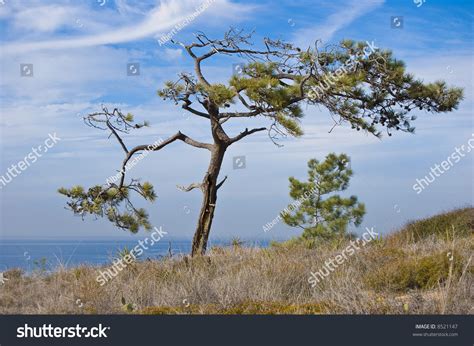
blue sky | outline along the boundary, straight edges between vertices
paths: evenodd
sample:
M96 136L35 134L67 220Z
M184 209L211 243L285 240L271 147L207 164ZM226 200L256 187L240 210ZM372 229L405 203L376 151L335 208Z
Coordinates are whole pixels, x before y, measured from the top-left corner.
M420 194L416 194L412 187L416 180L428 174L431 166L444 160L459 146L467 143L473 133L473 83L472 28L473 6L471 1L424 1L419 7L414 1L279 1L249 1L217 0L174 37L186 43L193 39L193 32L202 31L216 38L231 26L255 31L255 41L267 36L291 41L303 46L312 44L317 38L328 44L346 38L375 42L378 47L391 49L396 57L405 61L408 71L427 82L444 79L451 85L465 87L465 98L457 111L435 115L419 112L415 135L400 133L378 139L342 126L329 133L333 121L325 108L308 107L302 122L305 134L302 138L286 140L282 148L275 147L265 134L256 134L231 147L227 154L221 174L229 177L220 192L211 238L251 238L280 239L298 235L299 231L280 224L265 234L262 226L276 217L288 203L288 176L306 179L306 162L311 158L322 159L329 151L351 155L354 174L348 194L355 194L366 204L367 214L363 224L384 233L392 231L409 220L424 217L457 207L473 204L473 153L467 155ZM183 116L180 109L156 96L156 92L164 82L175 77L181 70L192 71L191 61L179 47L169 43L160 46L158 39L195 11L203 1L129 1L125 0L53 1L6 1L0 2L1 58L0 69L0 176L54 132L62 140L6 186L0 186L0 238L102 238L135 237L115 228L105 220L80 219L64 208L66 200L55 191L61 186L100 184L116 172L123 157L120 147L103 132L84 126L81 115L97 110L102 103L133 113L137 119L150 121L151 127L125 136L128 145L148 143L170 136L179 130L198 140L209 141L209 124L203 119ZM153 204L137 202L148 209L153 225L165 227L171 237L192 239L201 197L199 191L179 192L176 187L201 180L208 163L208 153L178 142L150 156L133 168L129 175L153 182L159 199ZM240 60L221 57L203 68L213 82L224 81L232 75L232 65ZM234 122L226 128L233 134L263 121ZM232 157L246 155L246 169L233 170ZM127 63L140 63L140 76L126 76ZM19 64L33 64L33 77L21 77ZM391 19L403 16L403 28L391 28Z

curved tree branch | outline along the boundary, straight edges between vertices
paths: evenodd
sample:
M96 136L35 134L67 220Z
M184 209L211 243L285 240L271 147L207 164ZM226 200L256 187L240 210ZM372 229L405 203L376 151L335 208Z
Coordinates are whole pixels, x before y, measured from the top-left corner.
M106 124L118 141L125 152L126 153L128 153L129 152L126 146L121 138L118 134L114 127L112 125L108 119L106 123Z
M234 137L229 139L229 145L238 141L243 138L256 132L263 131L267 129L266 127L261 127L263 128L255 128L251 130L246 129L238 135Z
M185 104L181 107L185 110L189 111L189 112L204 118L210 119L210 116L207 114L196 110L190 107L186 104Z
M177 188L182 191L187 192L188 192L196 188L202 188L202 184L200 183L192 183L187 187L179 185L177 185Z
M120 184L119 183L119 188L123 187L125 177L126 165L133 155L141 151L149 150L153 151L157 151L163 148L169 144L177 140L181 140L185 143L195 147L210 150L212 150L213 146L212 144L197 141L178 131L176 134L170 137L156 146L152 145L140 145L135 147L128 152L122 164Z

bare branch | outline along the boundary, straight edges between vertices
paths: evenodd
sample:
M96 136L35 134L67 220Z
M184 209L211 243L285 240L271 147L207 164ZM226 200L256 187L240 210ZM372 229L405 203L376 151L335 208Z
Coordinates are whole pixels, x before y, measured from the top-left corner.
M186 104L185 104L181 107L184 109L194 114L205 118L210 119L210 116L207 114L196 110L190 107Z
M126 146L121 138L118 134L114 127L112 125L108 119L106 123L109 129L110 129L112 133L116 138L125 152L126 153L128 153L129 152Z
M268 136L274 145L280 148L284 146L282 145L277 142L281 137L285 138L287 136L284 131L280 130L278 126L276 119L274 121L268 129Z
M238 135L232 138L230 138L229 143L229 145L238 141L243 138L256 132L263 131L267 129L268 128L262 127L264 128L255 128L251 130L246 129Z
M187 187L179 185L177 185L177 188L182 191L187 192L188 192L196 188L202 188L202 184L200 183L192 183Z
M227 179L227 176L225 176L223 180L215 186L217 187L215 188L219 189L224 183Z
M157 151L163 148L169 144L177 140L180 140L192 146L203 149L212 150L213 145L208 143L199 142L178 131L176 134L170 137L166 140L162 142L158 145L140 145L135 147L129 151L124 160L122 164L122 169L120 170L121 174L121 178L119 186L120 188L123 186L125 177L126 166L128 162L132 157L135 154L141 151L149 150L153 151Z
M265 111L262 109L256 109L250 112L223 112L219 114L220 119L221 118L240 117L252 117L258 115ZM271 109L270 112L272 111Z

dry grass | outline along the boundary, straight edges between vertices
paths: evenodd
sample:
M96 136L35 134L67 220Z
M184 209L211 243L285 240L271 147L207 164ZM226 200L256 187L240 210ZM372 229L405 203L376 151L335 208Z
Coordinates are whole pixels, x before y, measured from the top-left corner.
M99 268L85 266L67 270L63 269L51 274L37 273L27 276L17 269L4 273L9 280L0 287L0 314L79 314L83 313L98 314L132 313L155 314L385 314L471 314L473 310L472 282L473 278L472 264L474 208L465 208L414 223L385 239L375 240L349 258L316 287L312 289L307 280L310 272L319 270L326 259L333 258L348 244L344 242L308 249L301 245L283 245L267 249L249 248L234 246L227 248L213 248L206 257L192 259L174 258L157 261L145 261L130 265L102 287L95 281Z

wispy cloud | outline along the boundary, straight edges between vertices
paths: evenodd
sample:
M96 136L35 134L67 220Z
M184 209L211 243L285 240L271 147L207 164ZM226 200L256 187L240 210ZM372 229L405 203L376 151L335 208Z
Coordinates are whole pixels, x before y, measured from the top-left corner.
M315 40L320 40L324 43L326 43L340 30L350 25L356 19L372 11L383 4L385 0L352 0L347 3L343 4L338 11L328 16L326 20L322 23L301 29L296 32L293 40L298 45L302 47L306 47L315 43Z
M50 50L79 48L110 44L115 44L135 41L147 37L152 37L161 32L166 32L175 25L181 22L195 12L197 7L203 3L203 1L195 0L175 0L173 1L163 1L149 12L143 20L137 24L125 25L121 27L114 27L102 32L97 32L79 37L74 37L66 39L49 39L41 41L36 40L32 41L6 44L3 48L3 53L10 54L19 54L39 50ZM74 12L72 8L66 7L55 7L53 13L53 21L48 15L42 16L38 19L30 20L32 18L31 14L37 14L37 8L31 8L14 14L16 26L31 27L31 25L41 31L50 32L60 28L65 25L69 21L73 21L71 16L65 16ZM217 7L221 10L233 10L233 16L237 12L241 13L247 6L242 6L231 3L229 0L217 0L211 4L210 8ZM121 0L119 8L122 12L129 7ZM47 6L38 7L41 11L50 13Z
M163 3L152 11L148 17L140 23L136 25L127 26L102 33L84 36L76 38L51 40L37 42L15 43L4 46L4 53L23 53L36 50L49 49L63 49L87 47L108 44L113 44L127 42L149 36L166 29L174 25L192 12L188 9L185 10L185 6L183 1L171 3Z

